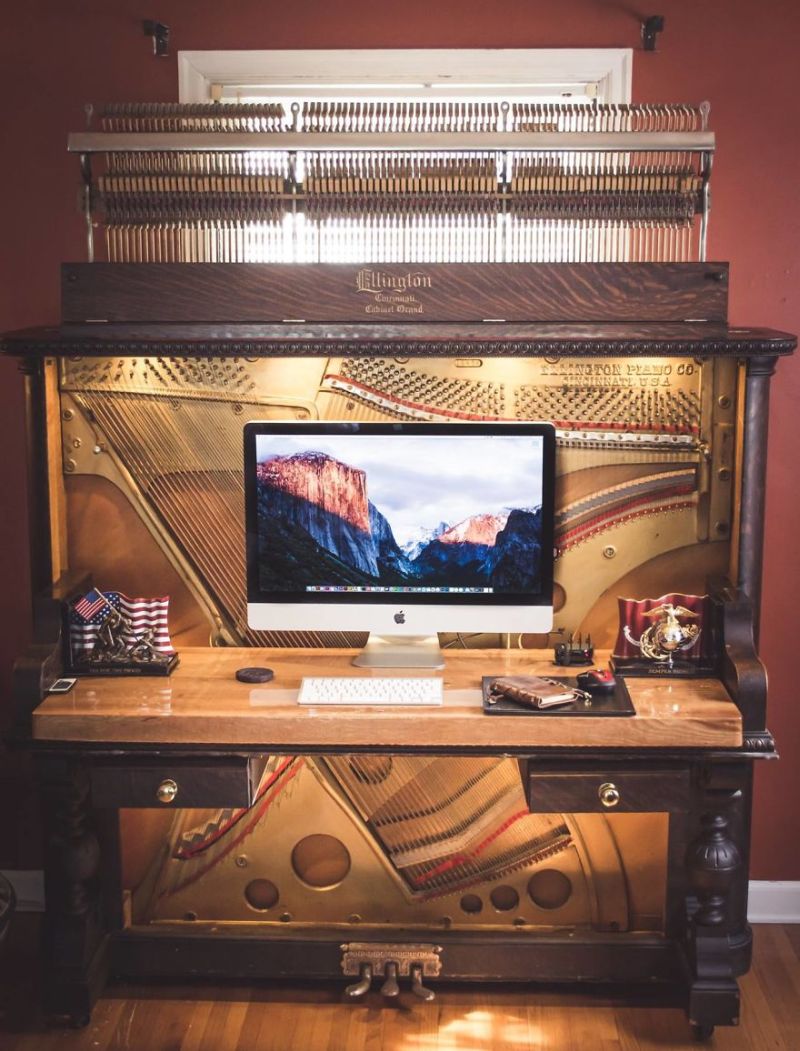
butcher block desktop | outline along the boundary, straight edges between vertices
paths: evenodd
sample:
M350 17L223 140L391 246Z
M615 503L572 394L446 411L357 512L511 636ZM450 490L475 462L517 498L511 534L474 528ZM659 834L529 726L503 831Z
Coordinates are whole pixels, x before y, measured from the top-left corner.
M515 753L545 747L738 748L742 743L742 716L718 679L637 678L626 681L637 714L625 719L559 717L556 711L523 719L486 718L481 707L481 677L485 675L558 675L561 671L544 651L496 650L446 651L444 679L444 703L441 708L407 709L372 707L303 708L295 700L303 676L389 675L403 672L356 670L351 662L358 650L273 650L192 648L181 653L181 664L168 680L147 677L85 678L69 693L48 696L33 714L32 740L43 743L155 744L197 748L240 745L309 752L329 748L432 750L452 749ZM234 679L237 668L264 664L274 670L274 679L265 685L247 685Z

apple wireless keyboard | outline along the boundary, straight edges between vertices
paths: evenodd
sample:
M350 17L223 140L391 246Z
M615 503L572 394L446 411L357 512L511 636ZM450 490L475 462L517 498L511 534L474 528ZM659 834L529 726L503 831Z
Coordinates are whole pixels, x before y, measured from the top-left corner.
M441 706L443 698L442 679L438 677L369 677L363 676L327 677L303 677L298 697L298 704L313 706L391 706L396 707Z

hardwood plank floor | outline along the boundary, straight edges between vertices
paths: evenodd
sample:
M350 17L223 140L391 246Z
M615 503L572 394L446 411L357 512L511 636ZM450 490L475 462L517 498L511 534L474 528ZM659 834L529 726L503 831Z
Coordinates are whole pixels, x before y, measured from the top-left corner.
M546 1051L678 1051L695 1048L682 1010L639 998L630 1003L609 989L592 992L542 988L446 986L433 1004L414 1003L406 992L399 1007L383 1007L376 992L362 1005L342 1004L338 986L114 985L95 1008L91 1024L84 1030L46 1029L35 1001L37 932L35 917L19 916L0 954L0 1051ZM711 1046L718 1051L796 1051L800 1046L800 926L766 925L756 928L754 967L742 981L743 1005L741 1027L717 1029Z

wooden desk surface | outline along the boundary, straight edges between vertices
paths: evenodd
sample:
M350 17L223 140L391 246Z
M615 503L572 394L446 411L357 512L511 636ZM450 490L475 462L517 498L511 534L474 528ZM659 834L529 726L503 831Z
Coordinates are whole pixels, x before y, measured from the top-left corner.
M310 649L269 650L192 648L181 651L181 664L170 677L96 677L80 679L70 694L48 696L33 714L33 737L36 741L225 746L232 745L318 749L330 746L390 748L489 748L501 751L543 747L709 748L742 746L741 715L719 681L712 679L629 679L628 686L637 714L632 717L486 717L481 710L480 681L484 674L556 674L546 652L494 650L448 651L443 673L445 689L442 708L309 708L296 705L296 693L303 675L403 675L399 670L359 670L349 664L356 650ZM233 677L237 667L270 666L276 674L272 682L259 687L240 683Z

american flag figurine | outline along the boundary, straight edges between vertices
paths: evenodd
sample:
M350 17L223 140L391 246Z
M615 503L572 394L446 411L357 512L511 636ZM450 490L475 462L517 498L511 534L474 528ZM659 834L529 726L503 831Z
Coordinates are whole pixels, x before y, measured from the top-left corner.
M168 627L169 597L132 599L120 592L93 589L69 607L69 625L70 662L73 670L80 671L167 674L177 662L177 656L170 639Z
M108 601L104 595L95 589L93 589L75 604L74 610L78 615L80 619L87 622L91 622L94 617L99 614L101 615L101 622L110 611Z

